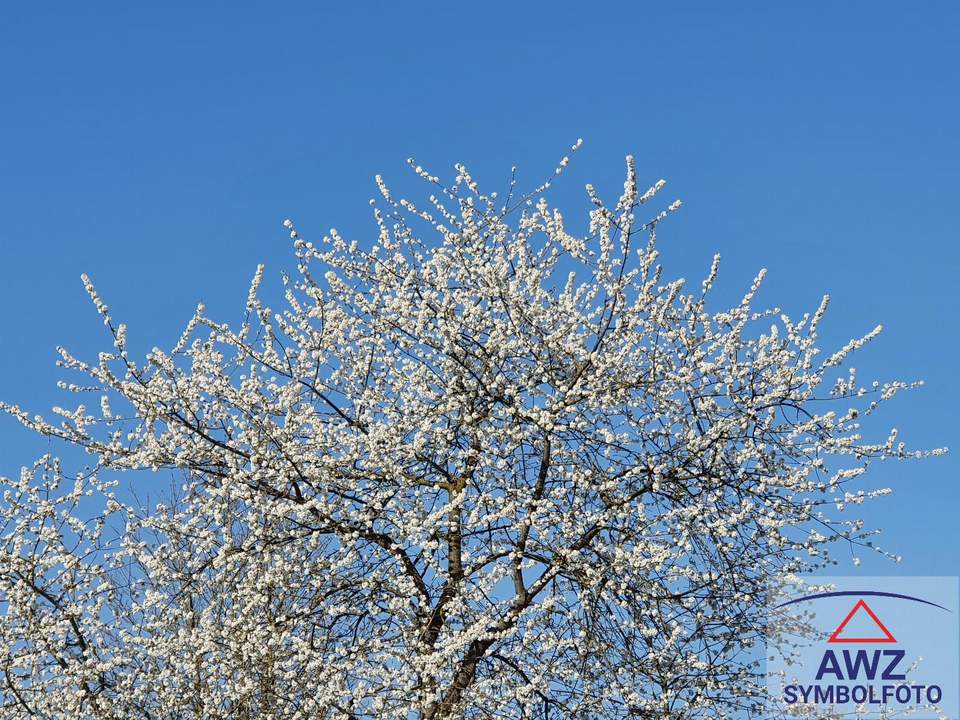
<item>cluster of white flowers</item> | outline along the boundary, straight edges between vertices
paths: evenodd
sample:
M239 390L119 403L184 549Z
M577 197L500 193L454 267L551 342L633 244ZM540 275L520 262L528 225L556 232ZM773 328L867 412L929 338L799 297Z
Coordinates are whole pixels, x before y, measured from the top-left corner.
M739 305L723 312L708 312L706 298L718 274L719 255L695 292L662 276L655 231L677 201L640 226L633 214L663 191L663 180L641 193L631 159L622 197L610 207L590 188L589 234L577 238L543 195L568 162L565 157L549 180L529 194L485 195L462 164L449 187L411 160L411 168L434 192L422 207L394 197L379 177L378 239L365 250L333 230L319 243L307 242L287 219L299 272L283 281L287 304L277 313L262 300L263 267L257 269L238 331L209 317L201 305L171 352L156 348L140 363L127 356L125 333L84 275L84 283L112 336L113 348L90 364L61 349L60 365L86 379L63 388L97 398L50 421L9 405L0 406L35 431L83 448L96 459L92 471L69 479L56 458L45 457L16 480L4 480L0 519L0 713L5 718L185 719L456 718L720 718L755 709L763 694L756 654L769 578L831 564L831 546L873 547L862 522L826 514L874 495L848 488L875 457L913 457L901 444L863 441L854 402L868 410L910 384L858 387L854 372L833 370L879 331L853 341L818 365L817 326L827 305L799 320L751 307L762 272ZM161 471L134 479L135 493L118 492L114 481L124 471ZM165 493L160 477L172 473L183 479Z

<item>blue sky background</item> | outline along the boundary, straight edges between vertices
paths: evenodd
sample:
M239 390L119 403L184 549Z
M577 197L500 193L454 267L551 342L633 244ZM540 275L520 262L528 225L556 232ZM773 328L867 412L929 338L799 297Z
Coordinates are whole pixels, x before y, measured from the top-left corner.
M761 265L771 272L759 300L796 316L815 308L824 291L834 298L823 332L830 349L882 322L887 330L855 363L864 379L926 379L928 387L892 402L873 427L879 437L895 424L909 443L923 447L956 446L958 270L960 103L957 87L960 4L943 2L605 4L601 10L579 3L370 4L172 3L156 4L7 3L0 11L0 397L40 412L65 399L55 388L54 347L60 343L87 357L110 344L77 279L86 270L141 350L173 344L199 299L221 320L237 321L256 262L265 261L273 282L293 262L281 220L292 216L304 235L318 237L334 225L350 238L367 239L375 233L368 206L375 172L408 186L407 156L450 178L454 161L464 161L490 189L503 186L514 163L529 186L542 179L577 136L586 139L558 193L569 218L585 209L581 188L588 179L612 196L622 183L623 155L634 153L642 180L668 179L667 199L680 196L686 205L660 232L668 274L700 281L715 250L723 255L717 298L735 302ZM859 573L960 574L956 453L938 460L877 466L870 484L894 486L896 493L865 508L867 521L886 530L882 543L905 557L899 566L865 556ZM48 446L0 417L0 474L10 475Z

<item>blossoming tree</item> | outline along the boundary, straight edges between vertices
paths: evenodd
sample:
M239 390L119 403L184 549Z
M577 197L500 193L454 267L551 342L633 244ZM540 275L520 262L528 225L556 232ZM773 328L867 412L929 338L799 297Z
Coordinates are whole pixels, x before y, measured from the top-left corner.
M872 545L860 521L846 518L845 508L875 494L848 488L876 457L913 457L895 437L868 443L860 434L861 419L908 384L860 386L854 371L837 369L880 328L823 358L816 331L828 303L799 319L751 308L762 272L738 305L722 312L707 309L720 258L697 288L664 278L655 244L657 225L680 204L650 210L664 182L641 192L629 157L623 195L607 205L589 185L589 230L576 237L546 200L550 182L528 193L484 194L462 165L449 187L410 161L434 193L420 205L394 198L378 177L377 240L365 248L333 231L314 245L288 223L298 263L281 312L267 308L256 271L242 324L228 327L198 308L177 345L136 360L127 351L126 335L85 275L84 284L112 337L112 347L90 363L61 350L61 367L86 379L62 387L99 400L45 419L8 404L1 407L31 429L87 450L92 464L75 475L51 455L4 482L0 518L0 714L5 717L177 720L185 718L420 718L737 718L756 712L762 695L757 652L769 579L831 563L830 547ZM133 473L130 489L117 485L124 472ZM177 479L165 493L160 477Z

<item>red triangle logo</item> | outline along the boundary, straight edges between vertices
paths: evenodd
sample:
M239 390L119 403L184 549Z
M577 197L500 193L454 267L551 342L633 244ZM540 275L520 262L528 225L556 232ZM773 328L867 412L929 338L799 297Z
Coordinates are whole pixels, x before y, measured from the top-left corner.
M891 643L896 641L893 636L863 599L860 599L832 634L828 640L829 643ZM841 637L841 633L848 624L861 609L865 611L882 634L882 637Z

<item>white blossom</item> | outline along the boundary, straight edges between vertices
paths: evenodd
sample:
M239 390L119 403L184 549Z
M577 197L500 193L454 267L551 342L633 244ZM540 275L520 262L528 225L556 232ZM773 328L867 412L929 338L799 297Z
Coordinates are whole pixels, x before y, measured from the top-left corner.
M781 573L800 574L832 562L831 548L877 549L860 519L828 515L881 495L851 486L876 458L914 458L892 431L885 441L867 441L859 424L883 402L916 383L860 385L853 370L837 371L880 327L817 363L817 330L827 303L795 323L778 309L754 310L763 271L734 308L708 310L720 256L693 292L659 266L655 234L678 200L638 225L633 213L664 189L662 180L640 193L632 158L621 198L610 206L588 185L588 233L576 236L546 194L570 160L565 156L547 181L528 193L485 194L463 164L449 187L411 159L411 170L433 193L423 203L396 197L379 175L373 244L349 241L333 229L320 242L307 242L287 219L298 271L284 280L282 310L271 309L258 266L237 331L198 308L177 343L134 362L127 354L126 326L117 325L86 274L82 282L111 334L111 349L89 364L61 349L59 364L86 384L63 383L66 392L95 395L91 402L66 404L52 421L4 403L0 407L33 431L85 449L94 460L89 471L69 475L52 455L3 482L0 520L0 635L4 650L0 697L3 718L280 718L294 720L329 718L719 718L760 711L764 685L750 650L762 632L768 580ZM116 487L126 471L134 491Z

